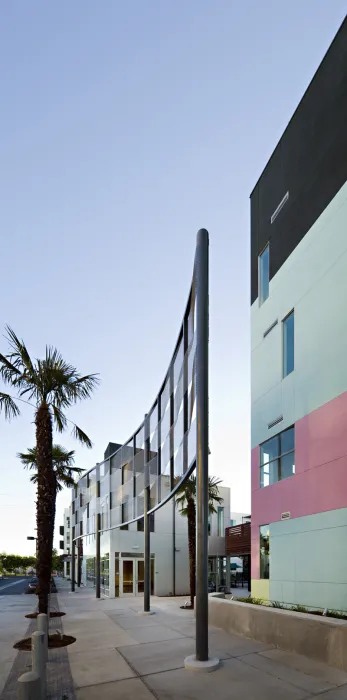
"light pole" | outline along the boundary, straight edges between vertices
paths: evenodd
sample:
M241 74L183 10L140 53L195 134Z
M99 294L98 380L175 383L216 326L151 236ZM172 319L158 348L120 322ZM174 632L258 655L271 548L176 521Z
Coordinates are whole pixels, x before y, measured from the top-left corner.
M34 541L36 541L36 561L37 559L37 537L31 536L27 536L27 540ZM37 564L37 561L36 562Z

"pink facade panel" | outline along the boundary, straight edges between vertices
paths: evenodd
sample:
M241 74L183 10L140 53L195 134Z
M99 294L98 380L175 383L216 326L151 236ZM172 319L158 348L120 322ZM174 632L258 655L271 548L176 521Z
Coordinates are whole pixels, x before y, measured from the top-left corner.
M306 416L295 424L295 475L265 488L259 487L259 447L253 448L251 463L252 485L252 578L259 578L259 525L280 521L282 512L290 511L292 518L310 515L347 506L347 391L335 399Z

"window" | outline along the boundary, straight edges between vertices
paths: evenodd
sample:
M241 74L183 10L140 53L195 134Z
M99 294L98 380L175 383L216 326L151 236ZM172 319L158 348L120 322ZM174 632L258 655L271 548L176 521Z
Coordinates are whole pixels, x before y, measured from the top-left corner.
M154 528L154 513L153 513L149 515L149 519L150 531L152 533L154 533L155 529ZM143 532L144 530L144 518L141 518L141 519L137 521L137 531L139 532Z
M283 331L283 377L285 377L291 373L294 369L294 310L282 321Z
M230 527L232 527L236 525L236 520L232 519L230 521Z
M270 554L270 540L269 525L264 525L259 528L260 532L260 579L269 579L269 568L270 562L269 558Z
M294 426L288 429L268 440L260 446L260 488L265 487L291 476L295 473L295 455L294 432Z
M264 301L268 298L269 294L269 272L270 274L269 265L269 243L265 248L259 256L258 272L259 276L259 305L262 305Z
M218 529L217 533L219 537L224 537L225 534L224 529L224 508L222 507L218 507L217 514L218 522L217 520L217 525Z
M70 517L67 517L67 529L70 529Z
M212 515L210 512L208 522L208 534L210 537L212 530Z

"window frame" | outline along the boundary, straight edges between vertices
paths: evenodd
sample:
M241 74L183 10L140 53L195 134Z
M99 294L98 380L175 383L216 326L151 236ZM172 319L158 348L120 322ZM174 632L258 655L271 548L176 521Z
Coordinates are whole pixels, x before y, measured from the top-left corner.
M271 486L295 475L295 423L270 438L259 445L259 487L264 488ZM262 463L261 454L261 449L269 442L277 438L279 441L279 447L278 454L267 462ZM277 471L278 478L270 484L262 485L262 475L264 481L264 467L268 467L275 462L279 463ZM281 469L281 463L283 458L290 454L294 454L294 472L288 476L282 476ZM293 448L282 453L281 450L281 436L290 431L291 429L293 432ZM270 470L266 473L270 476Z
M270 270L270 242L269 240L258 255L258 292L259 306L262 306L269 297ZM261 263L261 259L267 249L268 253L268 270L267 291L267 295L264 299L261 293L262 287Z

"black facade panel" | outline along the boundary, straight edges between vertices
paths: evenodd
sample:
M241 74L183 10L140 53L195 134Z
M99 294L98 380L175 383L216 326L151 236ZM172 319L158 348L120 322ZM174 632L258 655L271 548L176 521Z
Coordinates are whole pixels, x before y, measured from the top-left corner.
M251 304L258 298L258 255L270 241L270 279L274 276L339 190L347 180L347 18L342 25L269 161L251 195ZM288 191L290 197L272 224L270 218Z

